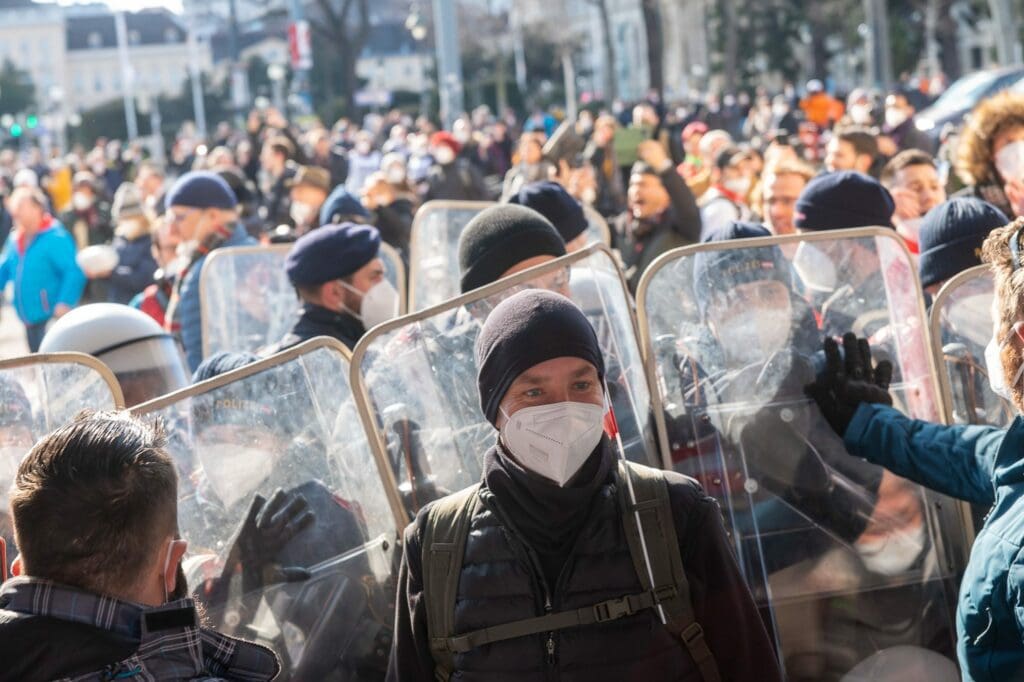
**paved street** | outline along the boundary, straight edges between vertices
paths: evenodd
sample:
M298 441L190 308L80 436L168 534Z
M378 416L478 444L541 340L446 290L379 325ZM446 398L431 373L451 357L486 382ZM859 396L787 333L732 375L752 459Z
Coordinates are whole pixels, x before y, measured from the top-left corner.
M0 359L6 359L23 355L28 352L24 330L14 310L5 299L0 310Z

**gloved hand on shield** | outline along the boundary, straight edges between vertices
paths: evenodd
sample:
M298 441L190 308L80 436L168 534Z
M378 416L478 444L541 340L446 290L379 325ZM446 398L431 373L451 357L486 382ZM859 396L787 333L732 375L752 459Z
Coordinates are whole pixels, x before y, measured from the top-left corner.
M844 435L858 407L863 403L893 405L893 400L888 390L892 377L892 363L882 360L875 366L872 361L870 346L866 339L858 339L855 334L848 332L843 337L843 351L841 355L837 341L827 337L824 342L825 368L816 379L805 387L806 394L815 401L826 420L840 437Z

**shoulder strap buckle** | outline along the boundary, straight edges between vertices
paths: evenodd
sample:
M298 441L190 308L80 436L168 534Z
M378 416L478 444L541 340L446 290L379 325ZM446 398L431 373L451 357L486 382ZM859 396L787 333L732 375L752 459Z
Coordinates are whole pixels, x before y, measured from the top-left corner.
M698 641L704 638L704 633L700 623L693 622L683 630L680 636L684 642L688 647Z
M634 610L629 602L627 596L622 598L609 600L595 605L593 608L595 621L601 623L621 618L632 614Z

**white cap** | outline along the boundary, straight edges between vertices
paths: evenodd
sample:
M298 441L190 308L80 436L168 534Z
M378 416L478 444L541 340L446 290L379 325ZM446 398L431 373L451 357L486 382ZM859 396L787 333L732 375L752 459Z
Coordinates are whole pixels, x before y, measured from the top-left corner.
M119 263L119 256L116 250L112 247L108 245L94 245L82 249L76 256L76 262L85 272L100 273L111 272Z
M32 168L22 168L15 173L12 184L14 188L24 187L39 188L39 180L38 175Z

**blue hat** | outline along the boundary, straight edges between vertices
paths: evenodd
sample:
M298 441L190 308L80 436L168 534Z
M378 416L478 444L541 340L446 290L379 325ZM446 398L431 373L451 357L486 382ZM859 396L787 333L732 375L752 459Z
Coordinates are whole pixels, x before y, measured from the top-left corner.
M919 270L922 286L927 287L940 283L973 266L981 264L981 248L984 241L992 230L1007 225L1010 221L998 208L980 199L964 197L952 199L931 209L924 217L919 230Z
M178 179L167 193L165 200L165 209L175 206L181 206L199 208L215 208L225 210L236 210L238 202L237 197L225 180L216 173L208 171L193 171L185 174Z
M693 274L694 294L703 317L714 293L728 289L738 284L768 281L779 281L788 287L792 287L792 273L789 263L776 245L767 247L727 249L698 252L694 257Z
M795 227L802 230L819 231L874 226L893 227L892 216L895 210L895 204L891 195L878 181L867 175L852 171L844 171L820 175L807 184L797 201L794 219Z
M773 236L767 228L760 224L756 223L739 221L731 221L720 228L711 230L704 234L701 242L718 242L739 239L766 237Z
M381 241L380 234L376 227L351 223L325 225L310 232L298 239L286 258L285 269L292 284L296 286L311 286L346 277L357 271L377 256Z
M261 360L259 356L247 351L219 351L205 359L197 368L192 376L192 384L198 383Z
M549 220L559 232L566 244L586 231L589 225L581 204L566 191L560 184L549 180L525 184L518 193L509 198L509 203L521 205L536 211Z
M335 223L348 222L357 217L369 219L370 215L359 199L347 190L344 185L338 185L328 196L321 208L319 217L321 226Z

